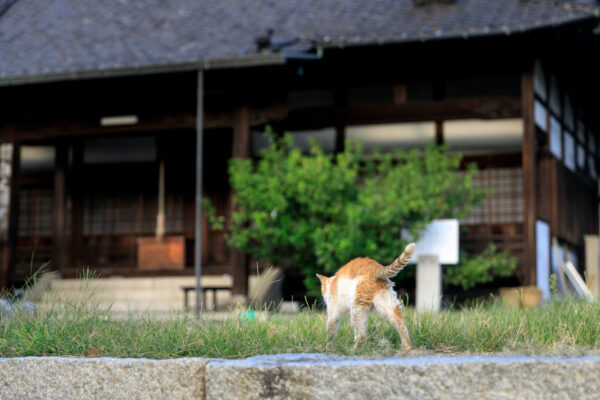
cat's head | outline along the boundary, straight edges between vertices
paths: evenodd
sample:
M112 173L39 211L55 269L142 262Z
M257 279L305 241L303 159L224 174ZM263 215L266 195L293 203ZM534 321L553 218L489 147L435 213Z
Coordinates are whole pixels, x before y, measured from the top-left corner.
M315 275L320 279L321 283L321 290L323 297L326 297L329 286L328 283L331 278L318 274Z

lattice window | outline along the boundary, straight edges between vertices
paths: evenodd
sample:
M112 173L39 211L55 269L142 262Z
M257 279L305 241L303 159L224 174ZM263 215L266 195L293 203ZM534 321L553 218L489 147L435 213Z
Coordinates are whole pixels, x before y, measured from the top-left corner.
M510 223L523 222L523 213L522 172L521 168L498 168L496 169L487 169L478 171L474 177L473 182L473 186L485 189L492 188L494 192L488 197L474 210L465 218L460 223L467 224Z
M157 200L149 195L126 193L106 193L100 192L86 196L84 211L84 235L124 234L142 234L147 235L155 233L156 226ZM166 207L165 224L167 233L180 233L189 226L184 218L184 200L182 194L169 194L166 199Z
M51 189L35 188L20 188L19 200L19 236L24 237L32 237L51 236L52 232L52 208L53 198Z

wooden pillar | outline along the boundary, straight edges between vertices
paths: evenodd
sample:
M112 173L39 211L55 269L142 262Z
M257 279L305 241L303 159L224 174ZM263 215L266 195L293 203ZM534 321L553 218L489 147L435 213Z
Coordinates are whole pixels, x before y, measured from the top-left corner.
M84 225L83 221L84 217L84 182L83 144L81 140L77 140L73 145L73 154L72 167L70 175L71 211L71 252L70 266L78 268L83 266L83 237Z
M337 113L335 125L335 152L338 153L344 151L346 136L346 126L347 114L348 100L347 91L345 87L338 87L335 91L335 95L334 102Z
M2 286L7 287L12 284L12 274L15 269L18 234L19 213L20 193L19 188L21 157L21 147L19 142L14 142L13 149L11 167L10 196L8 238L8 250L7 263L3 275L4 284Z
M63 143L58 143L55 147L55 161L54 178L53 201L53 268L59 270L65 269L66 265L66 175L66 171L68 163L68 147Z
M237 158L248 158L250 155L250 137L249 114L247 107L241 107L233 111L233 136L232 157ZM232 295L248 296L248 262L246 254L234 248L231 248L230 257L231 272L233 279ZM231 208L232 212L236 209L236 205L231 195Z
M524 275L525 285L536 285L536 268L537 264L536 243L536 162L536 144L534 120L534 100L533 77L531 72L525 72L522 77L521 95L522 99L523 138L522 157L523 189L523 195L524 252L525 268Z
M445 97L445 88L444 81L438 78L433 84L433 99L437 101L442 101ZM437 146L444 144L443 120L435 120L435 142Z
M439 120L435 121L435 126L436 144L439 145L443 145L444 143L443 123L443 121L442 120Z

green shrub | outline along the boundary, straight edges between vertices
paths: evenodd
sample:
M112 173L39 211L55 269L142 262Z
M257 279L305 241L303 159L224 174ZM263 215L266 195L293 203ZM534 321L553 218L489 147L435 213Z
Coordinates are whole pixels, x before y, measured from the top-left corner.
M468 257L465 252L461 252L460 261L458 265L449 267L444 270L444 283L461 287L465 290L472 288L477 284L491 282L496 277L503 277L510 276L515 270L517 263L516 258L509 255L507 251L499 251L494 243L489 243L485 250L476 256Z
M476 169L473 164L463 172L458 172L462 156L445 154L444 148L431 143L424 150L398 151L363 156L361 143L347 142L344 151L336 155L325 154L317 144L313 143L309 154L303 154L301 150L293 146L293 140L288 133L280 139L269 133L269 144L259 160L243 159L231 159L229 168L230 178L237 210L233 213L229 244L261 260L285 267L293 266L299 268L306 278L304 282L310 296L319 293L314 273L331 274L353 257L364 256L373 258L385 264L395 260L409 239L413 239L426 224L437 218L462 218L484 198L485 193L471 184Z

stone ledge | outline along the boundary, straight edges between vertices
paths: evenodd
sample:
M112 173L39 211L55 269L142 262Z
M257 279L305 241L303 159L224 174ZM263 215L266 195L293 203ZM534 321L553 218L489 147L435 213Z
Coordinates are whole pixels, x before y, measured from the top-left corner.
M23 399L129 399L201 399L205 398L204 385L204 370L209 359L194 358L166 360L101 358L27 357L0 359L0 400Z
M334 356L319 354L283 354L252 357L242 360L195 358L163 360L102 358L29 357L0 359L0 399L236 399L420 399L512 399L516 398L537 399L597 399L600 392L600 356L566 357L458 356L436 356L401 358L367 358Z
M474 356L364 359L313 354L291 354L285 355L252 357L244 360L232 361L215 360L208 364L205 373L206 399L420 399L588 399L597 398L600 391L600 380L597 375L600 368L600 357L592 356L569 358L547 357L496 357Z

